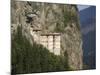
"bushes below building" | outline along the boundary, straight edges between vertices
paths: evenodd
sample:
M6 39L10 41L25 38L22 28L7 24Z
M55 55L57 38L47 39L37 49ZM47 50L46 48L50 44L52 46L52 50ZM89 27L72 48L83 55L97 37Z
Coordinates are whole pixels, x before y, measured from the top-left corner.
M11 43L12 48L11 53L11 70L12 74L19 74L30 73L45 72L50 72L61 71L65 71L70 70L70 69L67 63L68 63L67 61L67 57L66 53L65 56L57 56L52 53L50 53L48 49L47 49L41 45L35 43L34 42L32 46L29 41L27 40L29 39L24 38L26 37L22 35L21 27L18 27L17 32L14 36L14 38L12 40L12 45Z

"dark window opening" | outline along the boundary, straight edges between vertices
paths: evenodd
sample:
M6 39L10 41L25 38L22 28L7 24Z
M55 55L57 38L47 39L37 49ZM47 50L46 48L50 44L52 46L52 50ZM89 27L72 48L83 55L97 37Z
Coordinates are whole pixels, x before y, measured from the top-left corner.
M27 21L25 22L30 23L33 21L32 17L27 17Z

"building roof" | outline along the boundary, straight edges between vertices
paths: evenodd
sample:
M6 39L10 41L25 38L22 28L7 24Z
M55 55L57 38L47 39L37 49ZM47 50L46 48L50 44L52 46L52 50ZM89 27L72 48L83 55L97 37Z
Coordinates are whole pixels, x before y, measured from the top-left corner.
M34 29L32 30L34 31L41 31L41 29L36 28Z
M60 33L42 33L39 35L44 36L58 36L62 34ZM41 31L43 29L37 28L32 28L32 31Z
M56 36L54 35L58 36L62 34L59 33L42 33L41 36L51 36L49 35Z

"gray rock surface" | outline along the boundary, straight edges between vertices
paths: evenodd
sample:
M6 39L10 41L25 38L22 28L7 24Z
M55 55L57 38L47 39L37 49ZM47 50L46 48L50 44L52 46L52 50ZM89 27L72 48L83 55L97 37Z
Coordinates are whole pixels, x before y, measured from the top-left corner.
M11 17L12 31L12 35L13 37L13 32L16 31L17 26L19 25L23 26L22 27L23 36L24 34L31 43L32 43L33 40L31 35L30 34L29 28L32 26L32 27L37 28L41 28L42 30L42 32L40 33L57 32L61 33L61 55L64 55L65 52L67 52L68 58L68 63L72 69L77 70L82 69L83 63L83 56L82 45L82 41L79 23L78 16L78 14L77 9L75 5L62 4L58 4L42 3L30 2L16 1L12 0L11 11ZM32 16L32 18L30 17L28 16Z

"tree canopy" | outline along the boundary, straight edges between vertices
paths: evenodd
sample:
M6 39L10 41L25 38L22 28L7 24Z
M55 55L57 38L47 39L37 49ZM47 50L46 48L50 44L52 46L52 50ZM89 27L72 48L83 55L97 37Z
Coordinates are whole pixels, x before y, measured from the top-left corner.
M22 28L19 26L17 29L17 31L15 35L14 33L14 37L11 42L11 49L12 47L11 54L11 70L12 74L19 74L30 73L49 72L61 71L65 71L70 70L69 65L68 67L67 56L60 56L54 55L54 54L49 52L49 50L42 46L43 45L37 44L34 42L32 46L26 37L22 35Z

